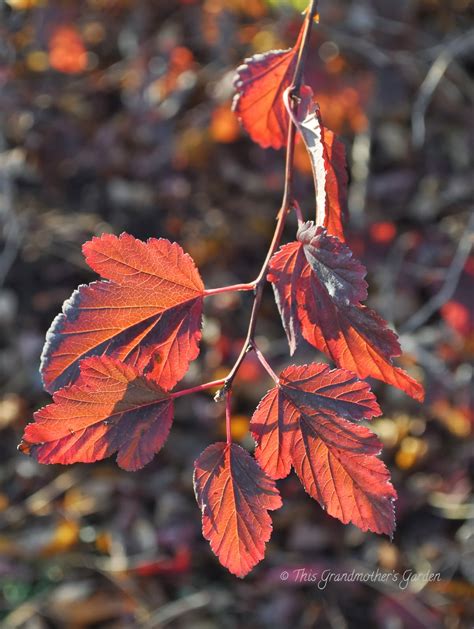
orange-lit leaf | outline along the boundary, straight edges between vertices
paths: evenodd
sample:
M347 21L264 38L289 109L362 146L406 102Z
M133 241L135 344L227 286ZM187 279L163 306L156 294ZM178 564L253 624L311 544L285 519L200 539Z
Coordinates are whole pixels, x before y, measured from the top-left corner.
M136 366L155 379L163 389L170 390L186 373L190 361L198 356L203 295L204 288L199 274L191 258L176 244L164 239L153 239L143 242L127 234L118 237L108 234L85 243L83 249L88 265L107 280L80 286L63 306L63 313L56 317L48 333L43 353L41 369L46 388L52 392L77 378L79 361L86 356L106 354Z
M271 147L278 150L285 144L288 130L288 116L283 100L283 94L290 85L292 80L303 29L301 29L298 39L294 47L287 50L272 50L262 54L257 54L245 60L243 64L237 69L234 84L237 92L233 104L233 108L241 123L254 142L265 148Z
M277 303L292 353L302 335L308 342L331 357L339 367L352 371L362 378L374 377L401 389L414 398L421 401L424 395L423 387L403 370L393 365L391 358L400 354L401 350L396 336L381 317L360 303L366 297L365 268L353 258L351 250L336 238L328 235L325 229L308 222L299 227L297 241L282 247L272 259L270 264L268 278L273 284Z
M203 535L210 543L221 564L238 577L243 577L264 557L265 543L269 540L272 530L271 519L267 511L281 507L281 498L274 482L264 474L253 458L237 444L215 443L207 448L195 462L194 483L197 502L202 511Z
M351 522L362 529L391 535L395 526L393 504L396 494L391 484L388 469L377 457L382 446L370 429L352 422L380 415L380 410L367 384L348 371L339 369L332 370L326 365L314 363L309 365L287 367L280 375L279 384L267 393L260 403L251 421L251 430L257 444L255 455L262 469L273 479L286 477L293 466L307 492L331 515L346 523Z
M69 464L77 462L93 462L107 457L117 452L117 463L122 468L133 472L147 464L162 447L169 433L173 416L173 400L149 378L142 376L138 370L107 357L90 357L81 362L80 375L76 383L56 392L53 397L53 403L35 412L35 421L26 426L21 449L30 454L40 463L52 463Z

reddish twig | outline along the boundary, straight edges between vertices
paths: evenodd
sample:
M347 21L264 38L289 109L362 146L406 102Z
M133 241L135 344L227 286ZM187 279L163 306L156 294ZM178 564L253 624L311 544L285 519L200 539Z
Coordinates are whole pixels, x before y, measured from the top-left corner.
M287 139L284 188L282 202L277 217L277 222L272 240L265 259L255 283L255 295L247 333L242 349L234 365L225 380L224 389L229 389L247 353L253 349L253 342L257 320L257 316L260 308L266 277L267 270L271 259L278 247L282 236L287 216L292 204L292 191L294 164L294 150L296 129L290 117L288 121L288 134ZM307 55L313 21L317 11L318 0L312 0L306 14L304 30L292 83L290 87L291 101L294 107L298 100L298 95L302 82L304 65Z
M254 350L259 360L274 381L278 383L278 378L254 343L254 336L269 264L280 243L285 225L286 219L290 209L294 208L300 222L302 218L301 211L292 197L293 176L294 168L294 153L296 129L290 112L288 119L288 133L287 137L284 187L282 201L277 217L277 224L263 264L257 277L254 281L246 284L240 284L205 290L205 297L227 292L253 290L255 294L246 337L238 357L225 379L207 383L185 390L173 393L171 397L179 397L217 386L222 387L215 396L216 401L226 400L226 419L227 443L231 441L230 428L230 391L235 377L248 352ZM306 13L303 34L291 86L288 88L289 102L290 109L296 107L299 101L299 92L302 85L304 66L307 57L312 26L317 12L318 0L312 0Z

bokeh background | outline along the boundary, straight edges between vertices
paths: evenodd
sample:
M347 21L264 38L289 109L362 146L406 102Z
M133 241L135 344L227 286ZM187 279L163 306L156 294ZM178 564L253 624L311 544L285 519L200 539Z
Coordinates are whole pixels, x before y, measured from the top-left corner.
M272 233L282 191L284 154L252 145L230 111L234 70L246 55L291 45L299 28L304 0L90 0L86 1L0 0L0 385L0 626L40 629L106 627L388 628L472 627L474 580L474 506L471 500L474 332L473 190L474 12L470 0L320 0L321 23L313 35L307 79L317 96L325 123L346 143L350 176L350 245L369 268L370 304L399 330L405 354L400 364L425 383L428 398L422 407L393 388L373 382L385 415L373 422L398 491L397 528L393 542L329 518L304 492L294 474L279 483L285 506L273 514L274 532L265 559L244 581L234 578L220 566L200 532L200 516L192 490L193 461L208 444L225 436L223 410L210 393L179 400L174 427L166 446L151 464L136 474L120 471L112 459L92 465L40 466L15 450L25 425L37 408L48 402L37 371L46 329L75 286L94 279L81 257L81 244L96 234L127 231L139 238L163 236L180 242L198 263L208 288L255 278ZM207 300L202 351L182 385L223 377L234 361L246 331L251 295L224 294ZM405 590L394 583L331 583L322 591L313 583L280 582L280 573L299 568L311 570L441 573L439 583L412 582ZM271 382L250 354L239 373L234 396L234 438L251 450L247 421ZM277 371L291 362L271 291L267 289L257 331L259 344ZM310 165L298 146L296 188L306 217L315 215ZM294 359L299 362L323 359L312 348L302 347ZM292 239L296 223L290 219L285 238Z

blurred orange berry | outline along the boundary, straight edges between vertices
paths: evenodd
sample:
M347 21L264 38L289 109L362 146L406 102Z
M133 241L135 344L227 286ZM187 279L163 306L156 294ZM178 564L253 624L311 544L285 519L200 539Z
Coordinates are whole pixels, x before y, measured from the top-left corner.
M210 129L211 136L214 141L220 143L232 143L240 136L240 129L238 121L235 115L231 110L230 102L225 104L218 106L212 113Z
M87 66L87 52L84 46L82 38L78 30L74 27L70 25L57 27L49 41L49 58L50 66L56 70L63 73L72 74L83 72Z

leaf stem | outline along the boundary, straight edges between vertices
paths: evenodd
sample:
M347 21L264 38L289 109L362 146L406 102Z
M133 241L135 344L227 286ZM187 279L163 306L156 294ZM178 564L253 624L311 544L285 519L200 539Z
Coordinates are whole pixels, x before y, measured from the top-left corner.
M297 218L298 224L299 225L304 222L304 219L301 208L296 200L293 200L292 208L295 212Z
M191 388L173 392L169 394L169 397L173 399L181 397L187 395L199 392L210 388L223 386L225 382L225 379L219 379L221 380L212 381L202 384L196 386Z
M263 354L254 342L252 342L252 347L255 352L258 359L264 368L277 385L279 382L279 378L273 370L265 358Z
M293 174L294 170L294 152L296 128L289 114L283 196L272 240L269 246L266 256L256 280L246 284L238 284L205 290L205 296L228 292L254 290L255 294L246 337L236 361L225 379L210 382L188 389L170 394L173 399L214 387L222 387L215 397L218 402L225 396L226 406L226 425L227 443L231 444L231 389L233 381L241 365L249 351L255 351L259 360L274 381L278 383L278 378L255 343L254 336L269 264L280 243L283 233L287 216L291 208L295 208L298 220L302 220L301 212L292 199ZM304 30L299 51L292 82L288 92L289 96L290 107L295 107L299 100L298 94L302 85L304 65L307 57L312 26L317 10L318 0L311 0L305 18Z
M292 84L292 95L296 96L301 86L305 62L308 54L311 31L314 20L317 14L319 0L311 0L307 10L303 36L300 48Z
M204 297L212 296L218 294L229 292L246 291L250 291L255 289L255 280L254 282L239 284L225 286L212 289L206 289L204 292Z
M294 165L294 152L296 128L289 115L288 120L288 131L286 149L285 173L283 197L277 217L277 222L272 240L265 259L255 283L255 295L248 328L247 334L240 353L230 372L225 380L224 389L229 390L236 375L247 353L255 348L253 343L258 313L260 308L268 267L271 259L278 247L282 236L287 216L292 204L292 192ZM297 103L299 91L302 83L304 64L307 56L312 25L317 11L318 0L311 0L305 19L305 25L292 82L290 88L291 102L293 106Z
M231 390L226 390L225 400L226 408L226 440L228 445L232 444L231 423Z

